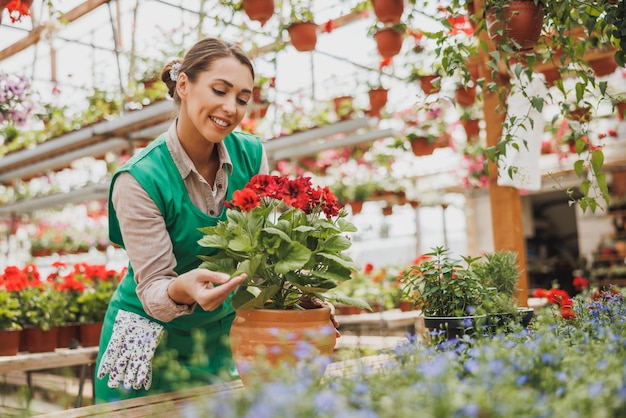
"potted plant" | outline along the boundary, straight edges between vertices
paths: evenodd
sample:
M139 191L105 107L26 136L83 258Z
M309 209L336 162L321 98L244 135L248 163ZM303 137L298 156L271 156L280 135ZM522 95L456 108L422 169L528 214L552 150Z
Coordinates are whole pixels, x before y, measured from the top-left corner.
M490 305L486 310L497 315L503 315L509 318L518 313L523 316L522 321L523 325L527 325L533 315L533 310L529 308L517 307L517 302L518 282L521 274L517 252L509 250L499 250L486 253L483 257L472 264L472 269L486 287L495 291L489 301Z
M402 120L403 124L402 128L399 132L408 142L415 156L422 156L432 154L435 148L447 147L450 143L451 138L448 123L444 120L445 112L444 105L435 102L430 104L415 106L401 111L397 116Z
M336 336L330 320L329 308L308 309L312 300L327 301L368 308L367 303L327 292L348 280L358 268L345 251L352 245L346 234L357 229L345 219L347 211L339 206L336 198L328 187L313 187L309 177L294 179L281 176L255 175L243 190L233 192L232 200L227 203L226 220L200 230L205 234L198 245L218 250L215 254L201 257L203 261L200 267L233 275L246 272L248 278L229 300L237 313L230 334L233 357L244 380L247 365L256 358L259 346L282 347L278 351L271 349L271 361L295 361L291 350L303 340L309 340L322 355L330 355L333 350ZM289 339L284 332L295 337Z
M119 273L113 270L108 270L102 265L91 265L79 263L74 266L74 277L85 284L84 290L77 300L79 308L80 335L81 345L86 346L93 346L98 345L101 330L107 308L120 280L124 275L125 269Z
M381 56L387 58L395 56L401 51L405 33L406 31L406 24L402 23L388 24L384 24L376 23L370 28L368 33L371 34L376 42L378 51Z
M395 24L399 23L401 18L404 11L404 0L372 0L372 5L374 13L376 17L380 22L384 23L388 23Z
M11 269L8 266L4 273L0 278L0 356L15 355L19 350L19 345L21 330L22 329L19 320L21 311L17 294L20 287L20 283L11 279L16 277L10 274Z
M303 52L314 50L317 42L317 25L314 21L314 17L310 8L298 0L289 1L289 22L286 28L291 40L292 44L296 50Z
M20 346L24 351L33 352L42 352L55 351L57 344L57 339L58 327L63 324L65 313L65 300L61 292L54 287L52 283L44 282L33 282L17 293L21 308L20 323L23 329L21 336Z
M492 327L505 323L508 315L513 315L517 310L511 288L515 290L515 285L519 272L516 267L517 259L514 253L498 252L481 257L461 256L461 260L452 258L449 250L443 247L435 247L432 252L428 253L415 265L404 271L402 275L403 289L405 297L413 301L417 308L421 309L424 315L426 329L439 330L448 338L462 335L467 333L474 334L485 329L491 332Z

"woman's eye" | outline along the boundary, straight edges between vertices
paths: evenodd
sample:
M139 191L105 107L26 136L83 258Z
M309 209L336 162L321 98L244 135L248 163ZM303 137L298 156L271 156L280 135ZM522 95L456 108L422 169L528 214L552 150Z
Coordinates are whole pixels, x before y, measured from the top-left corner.
M227 93L216 88L213 88L214 93L219 96L222 96L226 94Z
M237 99L238 104L243 105L241 106L246 105L248 104L248 101L246 100L241 99Z

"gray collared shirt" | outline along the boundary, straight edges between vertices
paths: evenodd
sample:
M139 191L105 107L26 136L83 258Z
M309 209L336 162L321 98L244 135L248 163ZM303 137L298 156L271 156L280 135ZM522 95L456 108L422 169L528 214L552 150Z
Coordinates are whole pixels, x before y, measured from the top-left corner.
M195 306L177 304L169 296L167 290L170 283L178 274L173 270L176 264L171 241L165 226L163 216L152 199L130 173L124 172L117 177L112 193L112 202L117 214L128 258L134 270L138 296L142 303L146 313L164 322L168 322L177 317L191 313ZM226 170L232 170L232 163L225 145L221 142L217 144L220 164L214 185L210 185L197 171L192 161L183 148L176 133L176 120L169 127L166 138L166 144L180 173L192 202L203 212L213 216L221 212L226 195L228 178ZM266 153L263 149L263 156L259 173L266 175L269 171Z

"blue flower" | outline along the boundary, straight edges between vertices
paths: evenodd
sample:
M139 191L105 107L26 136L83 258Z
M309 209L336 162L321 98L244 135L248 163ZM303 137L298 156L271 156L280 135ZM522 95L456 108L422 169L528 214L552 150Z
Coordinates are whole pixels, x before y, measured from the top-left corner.
M598 397L601 393L603 389L603 387L602 383L598 382L593 382L588 385L588 391L589 397L593 399L593 398Z

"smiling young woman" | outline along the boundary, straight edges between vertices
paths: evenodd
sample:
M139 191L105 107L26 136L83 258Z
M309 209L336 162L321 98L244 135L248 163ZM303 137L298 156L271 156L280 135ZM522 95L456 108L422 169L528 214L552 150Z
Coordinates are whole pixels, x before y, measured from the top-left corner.
M111 184L109 204L109 235L112 242L125 249L129 260L128 271L120 283L110 303L102 330L95 383L96 402L100 403L170 391L184 387L209 383L218 376L230 375L234 379L238 377L227 338L235 313L230 301L231 294L247 276L232 277L224 273L199 268L200 256L214 253L215 249L202 247L197 244L202 235L198 228L214 225L225 217L224 201L231 199L234 192L243 188L254 175L268 172L267 159L260 137L234 130L247 112L254 82L254 69L250 60L238 46L215 38L207 38L196 43L181 60L174 60L164 67L161 78L168 88L168 93L179 107L177 116L168 129L114 173ZM185 373L176 373L174 380L166 370L172 357ZM207 361L199 362L191 354L200 343ZM203 336L201 343L197 339L198 333Z

